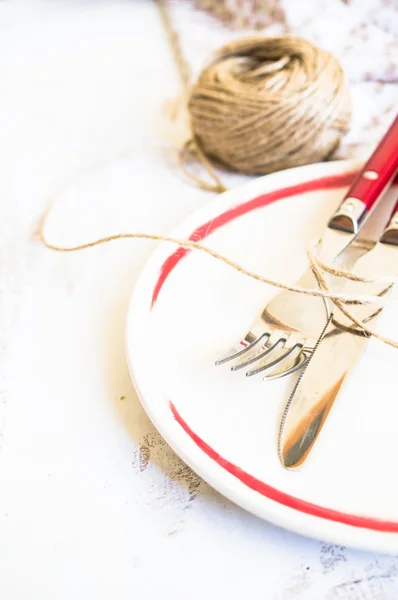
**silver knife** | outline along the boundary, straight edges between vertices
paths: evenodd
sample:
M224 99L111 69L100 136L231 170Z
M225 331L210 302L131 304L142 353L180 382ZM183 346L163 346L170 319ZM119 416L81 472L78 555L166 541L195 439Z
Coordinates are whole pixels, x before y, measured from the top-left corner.
M315 442L336 399L358 363L370 339L359 331L353 332L334 326L335 314L331 314L310 359L301 374L288 401L281 419L278 442L278 449L281 462L285 468L294 468L299 466L305 461ZM371 279L398 274L398 200L390 219L379 242L358 260L354 270L355 274ZM356 317L362 320L368 319L374 329L382 309L371 304L350 308ZM369 295L380 295L390 293L393 284L373 283L361 284L360 292ZM340 314L336 317L341 322Z

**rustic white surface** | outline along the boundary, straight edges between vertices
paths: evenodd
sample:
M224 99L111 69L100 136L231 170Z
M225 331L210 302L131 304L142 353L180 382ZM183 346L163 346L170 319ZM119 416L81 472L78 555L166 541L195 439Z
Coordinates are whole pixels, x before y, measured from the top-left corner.
M256 519L224 500L187 468L162 441L143 412L127 373L124 346L125 317L131 289L153 247L150 242L123 242L76 254L52 254L33 238L39 217L51 198L58 195L47 233L52 240L67 245L111 232L141 229L164 233L211 197L184 183L176 165L175 150L187 134L183 120L171 123L164 103L179 93L179 82L155 4L147 0L58 0L7 0L0 3L0 336L0 597L9 600L40 600L161 598L226 598L383 600L398 597L398 557L372 555L301 538Z

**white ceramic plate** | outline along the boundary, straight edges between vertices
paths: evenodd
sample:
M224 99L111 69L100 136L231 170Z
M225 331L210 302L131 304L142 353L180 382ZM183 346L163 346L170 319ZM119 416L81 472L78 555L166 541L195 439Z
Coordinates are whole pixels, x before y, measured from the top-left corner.
M254 317L277 290L247 278L203 253L179 249L169 243L162 243L143 272L132 297L127 326L127 353L132 376L145 410L164 438L186 463L222 494L254 514L296 532L336 543L387 552L398 553L398 482L395 477L398 452L398 406L396 388L397 352L371 339L366 353L345 391L338 399L307 462L299 470L287 471L280 465L276 450L277 429L282 409L294 382L292 377L265 383L261 377L246 379L243 373L231 373L227 366L215 368L214 361L248 330ZM335 162L303 167L260 178L220 196L183 222L172 234L177 237L199 240L251 269L278 280L294 282L306 267L305 250L320 234L360 165L352 162ZM395 298L383 312L380 329L398 339Z

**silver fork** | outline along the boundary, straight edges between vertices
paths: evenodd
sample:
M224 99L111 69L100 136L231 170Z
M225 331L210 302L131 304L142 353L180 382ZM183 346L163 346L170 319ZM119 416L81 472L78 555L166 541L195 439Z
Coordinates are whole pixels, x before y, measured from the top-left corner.
M270 380L291 374L306 364L315 346L319 334L330 315L330 304L322 299L305 296L299 296L295 293L286 291L279 294L265 307L243 339L216 362L216 366L231 361L235 362L230 370L235 371L253 366L247 370L246 376L252 376L264 371L264 378ZM352 260L350 264L344 263L345 267L351 267L363 253L369 251L374 244L362 240L357 244L354 239L353 245ZM296 283L301 287L309 289L317 286L317 282L311 269ZM322 254L317 255L326 262Z
M282 291L268 303L245 336L224 355L215 365L220 365L233 360L232 370L234 371L255 365L246 372L247 377L261 372L265 373L264 379L273 379L287 375L302 367L309 358L319 335L329 315L329 304L322 299L302 295L289 291ZM331 263L353 242L365 220L398 171L398 115L384 137L361 171L356 177L338 209L329 221L326 229L318 244L317 257L324 262ZM299 280L296 285L306 289L317 288L319 283L310 267ZM372 247L365 242L362 253Z

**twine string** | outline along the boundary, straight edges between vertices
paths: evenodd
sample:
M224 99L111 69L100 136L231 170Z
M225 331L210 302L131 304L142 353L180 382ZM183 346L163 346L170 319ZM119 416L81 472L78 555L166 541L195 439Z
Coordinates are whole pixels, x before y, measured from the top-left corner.
M313 253L309 251L307 255L310 265L319 282L320 288L329 293L329 288L327 282L324 277L322 271L326 271L336 276L360 283L379 283L388 284L387 288L383 290L383 294L392 287L396 278L389 278L383 277L370 279L359 276L345 270L333 268L316 258ZM375 331L367 326L365 322L368 319L362 320L359 319L343 305L349 303L336 296L330 299L339 309L355 326L355 328L348 327L334 318L332 320L333 325L337 328L354 333L360 332L367 337L373 337L385 344L398 349L398 341L394 340ZM372 318L381 311L386 302L385 298L383 300L378 296L374 296L372 301L379 304L379 308ZM358 304L366 304L366 301Z
M184 92L187 92L189 88L191 80L191 69L182 51L180 40L178 35L173 26L166 4L164 0L157 0L157 4L159 9L160 15L165 32L168 37L171 50L184 88Z
M185 142L183 149L179 151L178 156L179 165L184 174L199 187L204 190L205 190L217 193L223 193L228 189L221 180L200 146L199 140L195 139L190 139ZM195 157L203 166L214 183L209 183L200 177L190 172L187 167L188 157L189 155Z
M48 241L45 234L45 228L48 216L51 210L51 204L44 214L39 225L37 232L39 239L48 249L59 252L71 252L80 251L118 240L127 239L143 239L147 240L169 242L186 249L199 251L206 254L228 266L245 276L278 289L308 296L322 298L333 302L349 320L367 336L372 336L390 346L398 349L398 342L370 329L364 322L360 320L345 307L378 303L381 307L386 301L377 296L337 293L330 290L322 271L329 271L338 277L352 279L353 274L344 270L339 270L328 266L317 259L312 251L307 252L309 263L320 285L320 289L307 289L300 286L292 285L271 279L253 271L203 244L192 240L180 239L175 237L142 232L126 233L121 233L107 236L85 243L67 247L59 246ZM355 276L355 281L364 283L369 282L366 278ZM376 278L370 281L380 282ZM339 326L337 320L335 326Z

